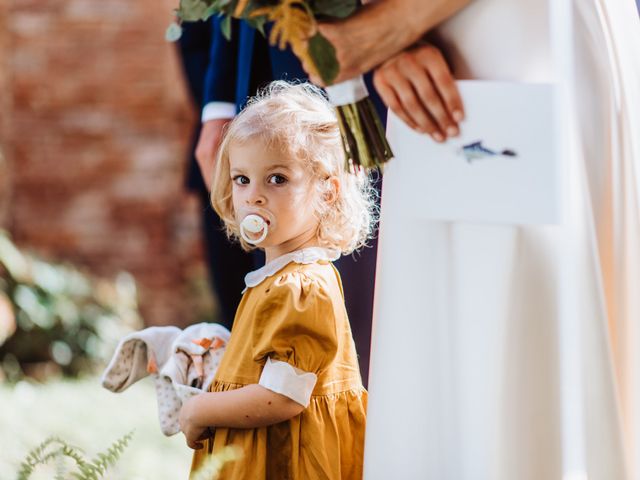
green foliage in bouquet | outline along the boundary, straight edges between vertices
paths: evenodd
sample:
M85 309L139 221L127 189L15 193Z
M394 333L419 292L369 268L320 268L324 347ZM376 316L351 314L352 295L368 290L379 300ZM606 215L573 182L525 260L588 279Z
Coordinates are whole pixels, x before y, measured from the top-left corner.
M49 437L42 443L29 452L26 458L22 463L18 475L17 480L28 480L39 465L44 465L52 461L58 461L58 471L55 476L55 480L66 480L71 478L81 480L97 480L105 475L109 467L114 466L133 436L133 432L130 432L112 444L106 452L97 454L94 459L87 459L82 451L78 448L70 445L62 439L55 437ZM63 463L64 459L71 459L75 465L76 471L71 473L68 467Z
M300 59L310 60L309 65L315 65L317 72L327 84L331 84L338 73L339 69L334 50L330 43L315 30L316 20L345 18L354 13L358 5L358 0L180 0L176 14L179 20L189 22L209 19L213 14L224 15L222 30L228 39L231 35L231 18L242 18L255 28L264 34L263 26L268 21L274 21L274 26L269 39L270 43L284 49L288 44ZM180 37L180 27L172 23L167 32L167 39L174 40ZM309 48L305 45L308 37Z
M72 266L48 263L34 256L21 252L11 241L5 232L0 231L0 374L10 381L18 381L26 374L39 377L52 373L74 376L95 371L107 362L117 341L128 332L139 329L142 323L138 314L135 283L129 274L120 274L114 282L93 279Z

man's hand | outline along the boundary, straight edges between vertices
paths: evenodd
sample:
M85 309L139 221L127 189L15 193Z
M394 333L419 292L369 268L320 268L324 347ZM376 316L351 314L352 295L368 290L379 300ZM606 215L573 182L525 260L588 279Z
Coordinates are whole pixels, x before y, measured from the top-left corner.
M213 119L205 122L202 127L195 153L196 158L201 171L202 176L207 187L210 190L212 183L215 160L225 126L232 120L230 119Z
M427 2L423 0L393 0L375 1L365 0L363 7L350 17L332 22L321 22L317 24L317 29L334 47L337 60L341 68L334 83L339 83L359 75L366 73L415 43L428 31L468 4L472 0L431 0ZM303 61L303 67L314 83L324 87L322 80L315 75L313 66Z
M339 65L339 72L333 83L340 83L365 73L388 58L387 51L380 46L389 42L389 37L393 34L386 25L383 18L377 18L381 15L370 15L361 19L361 15L357 14L346 20L339 20L329 23L322 22L317 24L317 31L327 39L335 49L336 59ZM327 86L317 73L314 65L308 60L302 59L302 66L309 76L310 80L318 86ZM385 27L385 33L382 40L371 34L369 22ZM379 9L372 13L378 14Z
M458 124L464 117L463 105L454 79L440 51L432 45L422 45L398 54L387 61L375 70L373 79L375 87L384 103L409 126L414 130L431 135L435 141L442 142L448 137L456 136L460 133Z

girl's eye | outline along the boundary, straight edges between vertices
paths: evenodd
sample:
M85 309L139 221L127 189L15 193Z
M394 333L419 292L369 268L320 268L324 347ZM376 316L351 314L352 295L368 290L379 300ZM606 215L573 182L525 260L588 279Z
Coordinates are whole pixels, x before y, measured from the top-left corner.
M286 178L284 176L276 174L269 176L268 182L272 184L282 184L286 182Z
M239 185L245 185L249 183L249 178L243 175L238 175L233 178L233 182Z

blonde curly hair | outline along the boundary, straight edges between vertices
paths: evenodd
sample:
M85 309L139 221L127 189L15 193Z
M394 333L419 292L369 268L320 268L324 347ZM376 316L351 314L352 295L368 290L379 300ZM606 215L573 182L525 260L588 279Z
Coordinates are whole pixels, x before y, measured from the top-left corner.
M372 236L378 216L376 203L377 191L372 187L371 178L364 171L348 172L345 167L345 157L336 116L332 107L326 99L322 90L309 83L294 84L283 81L274 81L249 100L247 106L227 127L217 155L211 192L212 205L223 221L229 238L239 240L244 250L248 251L256 247L245 242L240 236L232 201L232 182L230 176L229 151L232 144L244 144L257 139L263 142L267 148L276 147L283 153L302 162L313 180L316 190L314 210L319 221L317 236L320 246L336 249L345 254L349 254L365 245ZM330 177L338 177L340 184L336 198L330 203L325 200L332 191Z

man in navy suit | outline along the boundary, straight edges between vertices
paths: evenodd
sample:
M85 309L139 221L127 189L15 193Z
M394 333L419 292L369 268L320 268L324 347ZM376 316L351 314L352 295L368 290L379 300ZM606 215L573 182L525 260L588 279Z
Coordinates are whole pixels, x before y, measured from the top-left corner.
M210 185L215 155L224 127L244 105L249 97L255 94L259 88L274 80L308 80L300 62L290 50L281 50L270 46L263 36L243 21L232 21L232 38L228 42L222 35L219 16L211 19L211 48L204 89L204 107L202 113L202 130L196 151L196 156L204 177ZM352 256L342 258L335 263L342 276L345 295L345 301L358 353L363 381L367 385L368 373L377 241L372 240L372 247ZM370 76L364 76L383 123L386 117L386 110L372 86Z
M187 188L200 196L202 207L202 216L201 221L204 247L212 286L220 308L219 323L231 328L244 285L244 275L254 269L255 263L251 254L244 252L237 244L233 244L227 239L220 220L209 201L209 190L202 176L194 154L200 134L200 123L195 130L189 155L186 180ZM202 111L204 105L205 83L209 64L212 36L212 22L198 22L196 23L185 23L179 45L185 75L192 99L198 111ZM226 79L231 90L233 78ZM218 86L218 91L223 91L225 86ZM234 52L227 52L231 58ZM211 88L210 83L206 84Z

